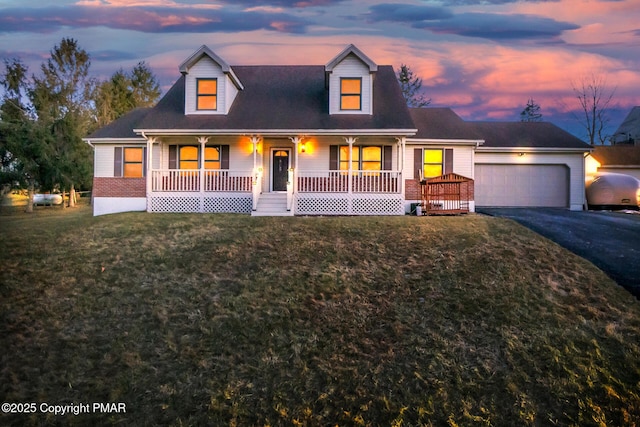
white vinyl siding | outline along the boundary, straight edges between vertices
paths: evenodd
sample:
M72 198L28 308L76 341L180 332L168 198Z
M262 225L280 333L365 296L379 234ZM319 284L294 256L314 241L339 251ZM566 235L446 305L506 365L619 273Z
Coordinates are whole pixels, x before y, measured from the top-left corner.
M373 96L372 79L368 66L359 59L355 55L351 54L342 60L333 70L330 75L329 82L329 108L330 114L373 114L373 109L372 100ZM341 96L341 78L362 78L362 87L361 110L341 110L340 106Z
M110 145L95 145L94 154L95 158L94 167L94 177L114 177L114 165L115 145L108 144Z
M227 114L232 103L237 93L237 89L226 75L218 64L207 56L203 56L199 61L190 68L185 81L185 114L198 114L202 115L223 114ZM217 110L197 110L196 106L197 90L197 79L217 79Z
M480 205L479 200L483 197L482 193L478 194L478 188L482 191L482 184L483 177L478 176L478 165L511 165L515 166L522 165L560 165L566 167L566 178L569 182L557 182L557 185L563 186L566 185L568 193L568 201L564 204L572 210L582 210L585 202L584 159L583 153L525 153L522 157L516 153L505 153L475 152L476 176L475 175L476 184L476 205ZM523 172L523 174L530 173L538 173L543 169L534 170L534 172Z

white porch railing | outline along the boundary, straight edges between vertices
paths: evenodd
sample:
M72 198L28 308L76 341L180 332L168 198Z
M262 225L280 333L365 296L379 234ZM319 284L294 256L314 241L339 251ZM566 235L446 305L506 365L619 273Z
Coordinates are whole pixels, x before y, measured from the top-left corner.
M183 169L177 170L151 170L151 190L154 192L200 192L203 186L204 192L252 192L252 178L251 173L247 171L223 170L205 170L202 181L200 170L187 170Z
M303 171L297 170L297 192L302 193L375 193L394 194L400 192L401 172L397 171L373 171L363 170L353 171L350 177L346 171Z

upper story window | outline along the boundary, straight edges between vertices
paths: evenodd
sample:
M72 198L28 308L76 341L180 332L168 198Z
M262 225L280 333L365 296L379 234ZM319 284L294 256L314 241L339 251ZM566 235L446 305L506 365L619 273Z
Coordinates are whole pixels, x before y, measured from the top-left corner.
M143 148L125 147L123 151L123 177L143 177L143 161L144 157L143 152Z
M217 79L197 79L197 95L196 106L197 110L217 110L217 96L218 94Z
M362 78L341 78L340 83L340 110L362 110Z

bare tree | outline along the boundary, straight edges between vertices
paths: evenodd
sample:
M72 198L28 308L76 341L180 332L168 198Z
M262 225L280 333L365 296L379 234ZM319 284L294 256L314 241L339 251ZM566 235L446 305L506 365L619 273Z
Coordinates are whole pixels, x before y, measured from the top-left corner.
M594 73L584 76L578 81L571 82L574 93L579 102L581 109L581 115L574 115L586 130L590 145L604 144L607 138L605 129L609 121L608 114L608 110L615 92L615 88L610 90L607 86L607 82L606 77L601 74Z

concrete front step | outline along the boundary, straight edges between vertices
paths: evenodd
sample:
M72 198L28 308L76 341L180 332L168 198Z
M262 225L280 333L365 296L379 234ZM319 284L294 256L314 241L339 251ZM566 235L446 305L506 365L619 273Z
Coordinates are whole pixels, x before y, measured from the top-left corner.
M293 216L293 212L287 210L287 193L262 193L259 198L256 210L252 212L251 216Z

